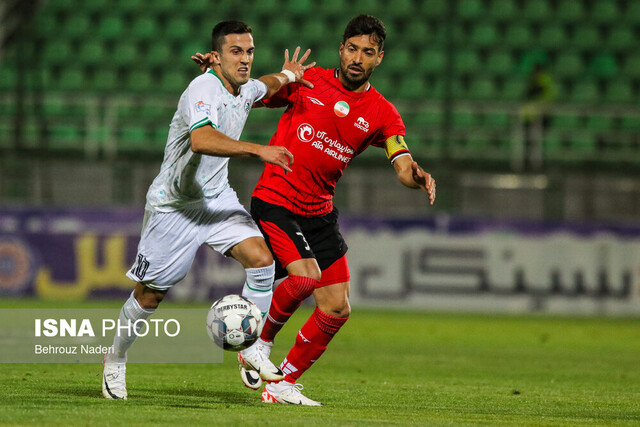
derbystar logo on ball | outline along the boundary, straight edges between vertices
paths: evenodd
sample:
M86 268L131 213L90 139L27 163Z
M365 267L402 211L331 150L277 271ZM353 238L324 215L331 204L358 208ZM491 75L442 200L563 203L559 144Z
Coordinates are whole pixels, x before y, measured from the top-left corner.
M206 322L208 335L218 346L225 350L234 351L240 351L252 345L258 338L259 327L262 322L262 314L256 305L250 300L239 295L227 295L213 303L208 313Z

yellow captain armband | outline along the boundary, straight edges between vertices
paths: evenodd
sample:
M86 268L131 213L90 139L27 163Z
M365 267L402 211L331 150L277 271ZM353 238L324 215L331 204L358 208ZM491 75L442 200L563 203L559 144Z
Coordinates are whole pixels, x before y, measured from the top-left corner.
M402 156L411 154L402 135L395 135L388 138L385 142L385 152L387 157L392 163L398 158Z

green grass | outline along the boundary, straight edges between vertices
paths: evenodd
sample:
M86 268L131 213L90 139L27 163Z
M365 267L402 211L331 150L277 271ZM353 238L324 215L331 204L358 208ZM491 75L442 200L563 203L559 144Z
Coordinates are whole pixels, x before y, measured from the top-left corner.
M244 388L239 381L233 353L227 353L223 364L129 364L128 372L129 401L107 401L100 396L101 364L0 364L0 423L16 424L119 425L163 424L254 425L530 425L640 425L640 323L638 319L527 317L401 312L357 309L323 357L301 379L307 395L324 403L324 408L310 408L260 403L260 393ZM296 315L279 336L272 360L282 360L299 327L310 312L306 308Z

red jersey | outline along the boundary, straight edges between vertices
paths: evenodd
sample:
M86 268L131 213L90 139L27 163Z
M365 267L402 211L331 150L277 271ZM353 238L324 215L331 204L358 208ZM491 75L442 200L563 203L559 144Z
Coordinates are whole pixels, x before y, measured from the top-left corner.
M383 147L386 140L395 135L405 136L405 126L396 108L371 86L361 94L344 89L338 78L338 70L313 67L305 73L304 78L314 84L314 88L310 89L298 83L289 84L270 99L265 101L268 107L287 107L269 144L286 147L295 157L291 173L286 173L281 167L265 163L265 168L252 194L267 202L285 207L296 214L307 216L324 215L332 211L335 186L352 159L371 145Z

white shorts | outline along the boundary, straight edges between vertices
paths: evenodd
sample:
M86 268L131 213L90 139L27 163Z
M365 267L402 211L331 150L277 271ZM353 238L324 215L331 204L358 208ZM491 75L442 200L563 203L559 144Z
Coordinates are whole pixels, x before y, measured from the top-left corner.
M252 237L262 237L261 233L249 214L239 201L235 192L231 187L215 198L205 200L206 205L201 208L170 212L146 212L137 255L135 263L126 275L131 279L153 289L166 290L185 277L192 264L198 249L202 244L206 244L218 252L224 254L240 242Z

